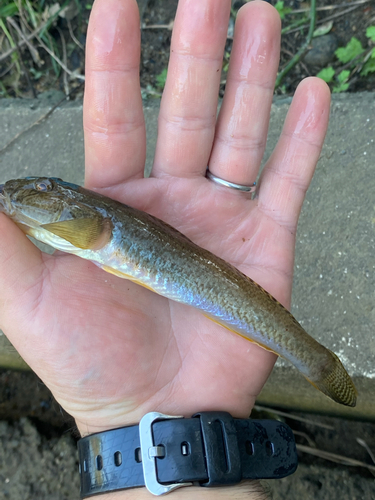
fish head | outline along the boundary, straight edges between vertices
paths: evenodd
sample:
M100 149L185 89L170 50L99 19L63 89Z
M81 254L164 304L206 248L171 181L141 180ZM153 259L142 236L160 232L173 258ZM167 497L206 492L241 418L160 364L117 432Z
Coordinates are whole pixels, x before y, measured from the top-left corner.
M59 179L40 177L29 177L21 179L10 180L0 186L0 211L3 212L18 223L23 223L34 227L39 225L71 219L78 214L78 207L82 212L82 208L74 205L74 197L71 196L79 186L71 184L69 189L62 184L67 184Z
M56 248L67 251L65 243L59 240L63 239L73 246L83 249L90 249L109 240L111 228L111 223L102 214L85 190L77 185L69 183L57 178L37 177L27 177L20 179L10 180L0 186L0 210L13 220L25 233Z

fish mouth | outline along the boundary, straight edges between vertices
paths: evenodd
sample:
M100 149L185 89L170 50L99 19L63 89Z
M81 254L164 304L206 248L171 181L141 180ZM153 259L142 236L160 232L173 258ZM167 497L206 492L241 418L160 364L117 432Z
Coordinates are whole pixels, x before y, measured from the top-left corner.
M4 205L5 196L4 189L5 184L0 184L0 212L3 211Z
M5 184L0 184L0 213L8 213L8 210L6 196L4 188Z

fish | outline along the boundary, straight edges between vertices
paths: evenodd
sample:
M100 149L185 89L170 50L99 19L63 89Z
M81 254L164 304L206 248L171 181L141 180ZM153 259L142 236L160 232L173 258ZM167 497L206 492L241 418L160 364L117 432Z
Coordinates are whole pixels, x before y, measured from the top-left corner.
M0 186L0 210L10 218L28 235L61 251L73 254L93 262L106 271L122 278L128 279L164 297L196 308L211 320L229 330L291 362L310 383L335 402L352 407L356 405L357 391L349 375L336 354L322 345L308 334L289 311L257 283L230 264L192 241L186 236L165 222L149 214L77 185L52 177L27 177L22 179L10 180Z

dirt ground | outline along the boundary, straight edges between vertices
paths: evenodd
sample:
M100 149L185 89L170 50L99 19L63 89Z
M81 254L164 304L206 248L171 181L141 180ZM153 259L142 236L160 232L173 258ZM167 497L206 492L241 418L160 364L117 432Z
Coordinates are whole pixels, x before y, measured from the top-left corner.
M359 38L364 48L369 44L365 34L366 28L375 22L375 10L373 2L363 4L346 13L344 13L352 7L349 1L343 9L317 10L317 27L328 22L330 17L335 16L332 20L333 24L329 33L332 49L327 56L326 51L313 61L317 64L308 64L304 59L289 72L283 82L283 93L292 94L300 81L307 76L316 75L318 71L330 64L336 65L333 52L335 48L345 46L353 36ZM142 33L141 87L146 88L148 84L153 87L158 87L156 77L168 64L171 33L168 29L144 29ZM178 0L149 0L148 5L144 12L143 19L144 26L167 25L173 20ZM303 30L297 30L282 36L281 55L279 70L282 70L292 57L299 49L306 39L307 30L305 22ZM373 91L375 87L375 77L361 78L358 75L350 86L349 91L357 92L366 90ZM296 10L309 8L309 3L296 0L285 0L284 5ZM337 0L318 0L317 7L334 7L344 3ZM286 18L283 24L283 28L298 18L298 13L291 17ZM246 2L242 0L232 2L234 10L238 10ZM231 54L232 40L228 38L225 50L227 54ZM222 75L222 82L226 81L225 63ZM220 92L223 96L225 89L225 83L223 83ZM327 40L322 45L327 46ZM231 27L228 34L232 34ZM269 2L274 5L275 1Z
M0 499L23 500L71 500L79 498L79 483L74 424L68 415L64 413L45 386L33 373L0 371ZM267 485L276 500L287 499L326 499L339 498L343 500L375 499L375 479L367 469L334 463L300 452L300 467L293 477ZM287 418L286 422L295 430L297 442L368 463L373 464L371 457L364 447L355 440L360 437L375 454L375 423L348 421L335 418L312 415L303 415L315 422L310 424L303 423ZM159 91L157 76L167 67L171 32L168 28L143 29L142 42L141 87L145 89L150 88ZM367 41L364 35L366 27L375 23L374 4L370 2L359 6L348 14L335 18L331 32L340 46L345 45L352 36L357 36L365 46ZM174 18L177 0L149 0L145 5L142 22L145 26L156 25L168 25ZM281 67L295 53L307 33L298 31L284 38L282 44ZM289 73L284 82L284 92L292 93L300 79L315 72L303 61ZM374 90L374 78L355 80L349 91ZM77 48L70 56L70 64L77 68L84 66L84 53ZM34 82L35 92L43 91L48 83L48 77ZM33 95L25 82L20 88L25 98ZM295 1L285 3L295 9L303 8L305 4ZM331 431L314 425L319 422L332 426ZM57 88L62 89L62 78L52 84ZM330 2L326 0L318 5L339 4L337 0ZM228 38L226 50L230 54L232 41ZM85 31L82 27L79 39L84 41ZM328 16L328 11L322 11L318 18ZM234 7L239 7L242 2L235 2ZM61 19L61 29L67 29ZM224 71L221 79L225 81L226 75ZM80 28L76 19L75 30ZM83 27L86 19L80 19ZM226 89L223 82L221 93Z

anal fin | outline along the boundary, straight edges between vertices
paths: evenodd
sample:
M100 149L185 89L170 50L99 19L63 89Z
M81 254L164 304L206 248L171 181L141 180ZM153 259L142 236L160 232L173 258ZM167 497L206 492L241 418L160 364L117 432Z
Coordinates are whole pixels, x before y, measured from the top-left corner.
M206 314L203 315L213 322L225 328L233 333L240 336L248 341L257 345L262 348L279 356L279 354L277 353L272 349L267 346L256 341L247 336L236 331L230 327L222 323L215 318Z
M102 269L107 272L121 278L129 280L151 291L155 293L158 293L151 287L147 285L139 280L136 279L132 276L112 268L108 266L101 266Z

